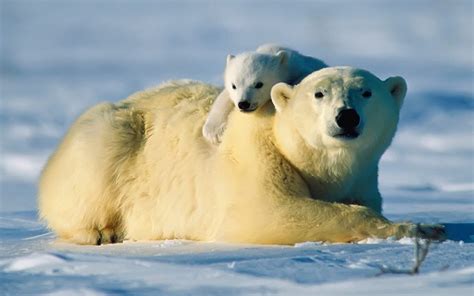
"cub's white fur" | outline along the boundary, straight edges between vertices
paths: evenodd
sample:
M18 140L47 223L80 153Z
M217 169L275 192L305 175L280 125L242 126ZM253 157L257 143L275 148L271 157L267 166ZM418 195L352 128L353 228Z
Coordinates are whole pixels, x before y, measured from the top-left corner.
M257 48L256 52L247 52L234 56L228 55L224 77L224 89L220 94L216 100L203 127L203 135L212 143L216 144L220 142L223 133L226 127L228 115L234 107L243 112L252 112L267 103L270 99L270 91L272 86L279 82L285 82L291 84L297 84L305 77L311 73L327 66L323 61L307 56L303 55L292 49L271 44L266 44ZM244 105L239 106L239 103Z

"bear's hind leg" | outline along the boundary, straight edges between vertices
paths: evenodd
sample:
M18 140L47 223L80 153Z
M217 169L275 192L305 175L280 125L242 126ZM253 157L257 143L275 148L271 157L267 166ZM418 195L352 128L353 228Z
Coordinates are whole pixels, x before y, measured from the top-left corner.
M101 236L100 232L96 229L88 229L82 228L84 229L79 229L72 231L73 232L67 234L63 233L58 233L59 237L59 240L78 244L83 245L100 245L101 240Z
M100 233L100 244L104 244L115 243L123 242L123 234L118 231L117 229L110 227L106 227L99 231Z
M107 227L100 230L96 229L85 229L87 228L79 229L74 231L70 234L59 234L59 239L65 241L82 245L94 245L109 244L114 243L123 242L123 234L117 230L111 227Z

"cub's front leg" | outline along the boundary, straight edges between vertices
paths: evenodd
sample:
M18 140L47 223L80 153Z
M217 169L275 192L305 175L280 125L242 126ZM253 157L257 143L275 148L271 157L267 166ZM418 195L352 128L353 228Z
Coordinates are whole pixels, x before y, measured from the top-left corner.
M224 89L219 95L214 103L204 124L202 130L203 135L210 143L215 144L220 144L222 136L226 128L228 117L230 113L234 107L234 105L229 96L227 91Z

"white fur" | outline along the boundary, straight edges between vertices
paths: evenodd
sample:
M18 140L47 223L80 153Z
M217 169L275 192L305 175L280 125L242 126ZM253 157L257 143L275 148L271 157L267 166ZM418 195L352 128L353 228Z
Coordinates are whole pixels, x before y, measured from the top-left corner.
M282 114L278 118L285 118L279 131L286 131L280 138L282 146L286 146L290 149L301 149L299 142L304 142L308 149L320 151L319 153L303 154L305 158L293 160L306 176L305 171L313 172L305 178L315 181L310 186L312 195L327 201L348 202L366 206L381 214L382 200L377 185L378 163L382 154L388 147L395 133L400 109L406 92L406 82L400 77L390 78L384 82L367 71L345 67L337 67L323 69L305 79L295 87L282 83L276 84L272 90L272 99L277 111ZM361 135L354 139L336 138L330 133L337 128L336 118L340 109L354 109L361 117L358 129ZM363 98L362 93L368 90L373 94L370 98ZM301 139L296 142L289 134L301 135ZM323 92L324 98L315 98L315 92ZM318 171L317 178L313 175L316 167ZM320 175L326 175L321 181ZM392 89L398 91L391 94ZM294 123L292 127L288 122ZM390 85L395 81L396 85Z
M210 142L215 144L219 143L226 126L228 116L230 112L234 107L238 107L239 102L249 102L250 108L245 112L251 112L266 104L270 99L270 91L272 86L279 82L285 82L291 84L299 83L304 77L313 72L327 66L323 61L310 57L305 56L294 50L276 45L270 44L266 44L257 48L256 52L247 52L234 56L228 55L224 77L224 89L215 102L203 127L203 134ZM257 83L263 83L262 88L256 88Z
M116 242L126 238L136 240L165 239L185 239L250 243L290 244L307 241L349 242L374 237L416 235L413 225L391 223L380 215L376 175L378 160L394 135L406 85L401 77L381 81L366 71L348 68L333 68L313 73L295 87L283 83L275 86L271 97L278 111L270 103L251 114L231 113L227 130L219 147L210 145L202 136L200 127L207 115L206 110L218 94L218 89L197 82L177 83L138 93L117 104L101 104L85 112L73 125L43 171L39 185L39 214L61 239L83 244ZM328 134L334 108L347 102L364 114L364 127L359 138L348 141L332 138ZM357 96L359 87L370 87L375 95L364 104ZM439 227L425 226L424 236L439 238L443 234ZM326 101L315 102L314 90L326 89L329 94Z

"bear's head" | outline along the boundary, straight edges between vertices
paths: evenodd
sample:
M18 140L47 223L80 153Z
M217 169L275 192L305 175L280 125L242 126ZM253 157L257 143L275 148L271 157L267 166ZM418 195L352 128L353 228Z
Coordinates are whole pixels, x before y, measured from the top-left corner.
M284 130L279 138L289 146L304 141L309 148L331 150L336 151L340 148L355 151L367 152L379 158L389 145L395 133L399 117L399 113L406 93L407 87L405 80L400 77L392 77L383 81L367 71L349 67L332 67L317 71L309 75L294 87L284 83L278 83L271 89L271 97L277 112L276 118L284 118Z
M228 55L224 79L225 83L225 87L232 101L238 110L245 112L251 112L256 110L270 100L270 93L272 86L281 81L283 81L287 78L281 76L287 73L288 54L284 51L280 51L275 54L253 53L243 53L236 56Z

